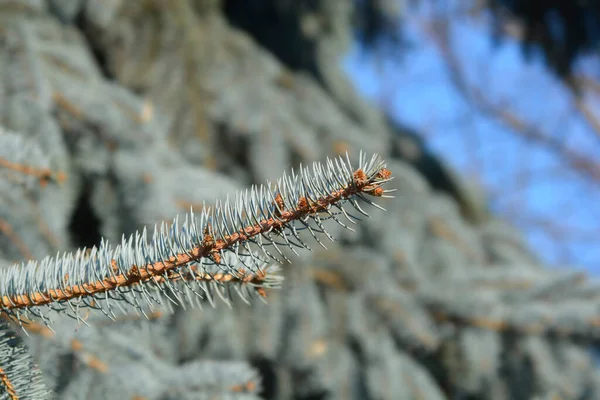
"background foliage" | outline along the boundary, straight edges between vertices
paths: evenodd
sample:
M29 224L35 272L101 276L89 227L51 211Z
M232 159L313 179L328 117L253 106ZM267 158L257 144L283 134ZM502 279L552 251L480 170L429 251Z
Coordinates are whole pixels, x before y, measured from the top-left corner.
M386 47L369 44L356 46L344 64L362 92L377 102L399 127L418 131L428 145L484 191L494 212L510 221L523 232L528 242L546 263L554 266L577 265L596 273L600 260L597 248L599 199L600 111L598 84L598 12L596 2L466 2L421 2L406 8L405 15L394 31L403 34L403 46ZM378 37L387 38L389 34L384 31Z
M26 337L13 319L5 320L1 344L3 396L11 398L10 380L18 390L42 393L47 387L60 399L94 398L183 399L187 398L348 399L592 399L600 397L600 375L595 365L599 321L597 284L574 269L547 269L546 261L593 265L595 259L584 255L582 233L597 221L598 138L595 120L595 10L593 2L568 7L560 2L402 2L390 0L258 0L246 3L232 0L131 1L115 0L3 0L0 5L0 254L5 269L18 262L99 244L102 237L114 243L137 230L209 203L250 185L278 178L283 170L338 154L381 153L395 177L396 199L381 202L388 212L374 214L351 232L330 228L337 241L284 267L285 280L281 290L269 292L269 305L234 302L232 308L178 309L172 314L159 311L143 319L133 313L111 321L91 311L85 323L56 314L55 333L35 320ZM359 82L380 103L375 108L358 93L340 65L355 45L361 66ZM549 243L568 247L565 258L547 257L548 246L538 246L530 230L560 233ZM520 64L520 53L506 53L513 40L534 56L530 64ZM443 125L422 114L425 103L431 115L446 108L453 119ZM454 98L430 84L440 71ZM12 377L21 370L32 371L33 385ZM506 41L493 52L482 44L496 37ZM560 111L570 111L563 126ZM529 246L517 227L528 232ZM530 162L540 156L547 164Z

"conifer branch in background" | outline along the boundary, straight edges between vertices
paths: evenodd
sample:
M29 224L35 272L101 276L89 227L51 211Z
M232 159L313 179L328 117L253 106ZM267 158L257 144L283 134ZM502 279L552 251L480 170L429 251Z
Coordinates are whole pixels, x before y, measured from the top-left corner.
M34 141L24 139L23 136L0 127L0 142L3 144L0 147L0 177L4 177L12 181L25 182L29 179L35 180L39 182L40 186L45 187L49 182L62 183L66 178L66 174L61 171L53 171L49 165L49 160L45 157L44 153L37 143Z
M49 323L39 306L45 306L80 319L79 309L83 307L96 308L115 319L113 308L128 304L141 313L157 304L200 304L204 299L212 303L215 294L225 300L235 291L245 300L245 294L266 297L265 289L278 286L281 281L274 266L268 266L269 258L280 262L280 258L289 261L278 246L286 246L296 254L295 248L311 248L300 238L299 231L306 230L320 245L319 234L334 240L323 226L323 221L331 219L349 230L348 222L354 224L356 219L343 206L349 204L360 214L367 216L357 200L382 208L365 196L390 197L382 185L393 178L378 155L368 159L361 153L358 166L353 168L348 156L313 164L312 170L301 166L298 174L284 175L274 186L270 183L241 192L211 208L204 207L198 219L191 210L180 226L177 218L168 226L163 223L160 228L156 228L150 242L145 229L114 247L103 241L99 247L18 265L0 272L0 310L19 319L30 313ZM269 251L271 247L280 257L275 256ZM259 248L265 257L257 255Z
M45 387L40 369L34 365L32 358L23 344L22 340L13 333L6 321L0 321L0 358L2 361L0 368L0 398L13 400L22 399L47 399L50 393Z

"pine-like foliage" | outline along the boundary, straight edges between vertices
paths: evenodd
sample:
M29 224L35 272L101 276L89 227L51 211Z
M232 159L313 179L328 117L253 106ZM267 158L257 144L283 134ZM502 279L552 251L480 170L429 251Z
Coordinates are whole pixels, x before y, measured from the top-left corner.
M392 179L382 160L375 156L368 160L361 154L358 166L354 169L349 159L336 158L324 164L314 163L312 170L301 167L298 174L284 175L273 188L271 184L240 192L211 208L204 207L199 217L190 212L181 225L177 217L170 225L164 223L149 237L145 230L122 240L116 248L105 242L89 251L82 250L5 269L0 274L0 308L8 315L18 319L31 313L45 320L43 312L37 308L42 306L80 318L80 309L88 307L96 308L114 318L114 308L122 305L117 300L121 300L142 312L146 306L195 303L206 300L212 304L215 294L225 300L234 292L244 297L256 292L264 296L264 290L276 286L279 280L265 258L256 253L259 249L267 257L277 261L273 251L289 261L278 246L288 246L294 253L296 248L310 248L300 237L299 230L307 230L317 242L323 245L318 234L334 240L322 224L324 220L332 219L342 226L351 229L345 224L356 223L355 218L342 207L347 202L353 206L355 212L367 216L356 199L377 205L364 196L386 197L387 191L380 186Z
M95 247L10 267L0 271L0 308L3 316L27 329L22 323L33 323L31 316L41 319L47 326L50 322L49 309L61 316L69 315L82 322L87 308L98 309L113 320L117 318L114 310L119 309L126 315L136 312L144 314L156 312L156 306L173 310L173 306L200 305L207 302L214 306L214 298L219 297L228 303L233 292L247 302L247 297L256 294L266 298L266 289L278 288L281 279L271 261L281 261L273 253L289 261L279 246L286 246L296 253L296 248L311 249L300 236L304 229L324 248L319 235L334 240L324 227L324 221L331 219L347 229L359 219L343 207L349 203L355 212L367 216L358 201L379 207L365 196L390 197L382 186L393 178L378 155L368 159L362 153L355 169L348 158L328 159L325 164L314 163L311 169L300 166L299 172L284 176L274 185L268 183L236 194L212 207L203 206L199 217L191 210L181 225L177 217L169 224L162 223L149 238L145 228L114 247L103 241L99 248ZM39 390L28 386L18 371L24 367L11 359L11 342L5 340L2 344L8 355L0 361L5 371L3 381L6 392L13 398L21 397L27 390ZM2 167L27 175L39 176L38 169L26 164L27 158L17 156L17 160L0 159ZM8 149L15 143L15 135L0 136L0 145ZM149 393L160 394L160 389L156 388ZM208 371L212 369L208 366L201 366ZM150 362L156 368L158 362Z
M193 398L272 399L310 398L333 399L599 399L600 375L590 352L598 342L598 285L579 274L544 269L509 226L491 217L484 204L457 183L462 196L448 197L397 154L402 145L378 111L365 104L344 85L338 58L351 35L351 2L323 0L303 14L301 2L274 0L295 14L291 35L314 50L303 54L323 80L289 70L270 53L267 46L232 27L226 0L138 1L0 0L0 123L16 151L0 151L0 256L3 317L15 336L21 337L27 353L9 344L2 351L28 355L19 365L39 365L47 388L59 399L143 398L160 400ZM374 198L385 210L352 224L369 206L366 201L395 188L395 199ZM380 160L358 155L358 149L382 155L395 178L390 183ZM468 221L458 198L484 212ZM295 261L292 268L276 268L274 259ZM292 167L296 170L277 181L280 171ZM267 294L269 302L243 302ZM324 159L348 152L351 163L345 158ZM209 307L224 300L232 307ZM308 244L314 252L299 251Z
M35 366L20 338L16 336L6 322L2 321L0 325L0 398L9 400L20 399L40 399L47 398L50 394L45 385L39 368Z

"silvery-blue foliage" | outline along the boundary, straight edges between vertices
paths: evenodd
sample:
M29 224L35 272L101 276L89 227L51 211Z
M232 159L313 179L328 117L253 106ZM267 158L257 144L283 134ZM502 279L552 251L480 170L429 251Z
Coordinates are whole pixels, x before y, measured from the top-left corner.
M208 237L224 240L239 225L252 225L262 219L280 220L282 210L296 207L303 196L312 199L350 184L357 165L373 176L381 165L377 159L359 158L357 149L380 154L395 177L388 187L396 190L394 199L379 199L386 212L360 213L369 207L365 200L347 201L281 231L273 230L233 245L231 251L199 257L140 284L52 302L53 307L32 304L3 313L0 367L26 398L94 399L111 398L186 399L218 398L439 399L476 398L529 400L534 398L593 399L600 396L600 377L589 351L598 338L598 285L579 274L546 270L510 226L492 217L468 192L458 198L433 190L422 174L393 151L396 140L381 114L356 97L338 69L338 56L348 44L351 1L321 0L319 8L297 17L303 27L334 27L311 31L316 52L307 56L321 76L287 68L259 42L231 26L222 1L62 1L0 0L0 160L12 162L0 166L0 286L3 304L27 304L40 293L129 274L132 263L141 266L182 253ZM270 272L259 287L184 279L196 276L233 276L244 272ZM250 301L263 286L281 287L267 292L268 303ZM263 0L297 12L298 3ZM275 269L275 260L294 260L294 266ZM274 181L293 166L295 173ZM3 398L11 398L4 383Z

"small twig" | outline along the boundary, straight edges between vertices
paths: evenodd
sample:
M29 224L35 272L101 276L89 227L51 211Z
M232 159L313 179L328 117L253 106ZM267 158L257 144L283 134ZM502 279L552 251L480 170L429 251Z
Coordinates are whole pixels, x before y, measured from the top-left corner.
M5 312L86 298L92 299L101 294L145 284L162 287L173 282L201 282L213 285L243 284L263 297L267 296L263 285L273 280L270 270L247 271L243 268L230 266L224 256L226 251L237 256L240 246L244 249L258 238L266 238L283 257L271 235L282 237L293 251L291 238L285 237L284 228L291 229L290 235L302 243L293 226L295 222L305 225L316 240L315 232L324 234L333 240L323 228L321 217L328 216L346 227L331 210L336 207L353 223L352 219L338 204L349 200L359 212L366 215L354 198L358 197L380 208L364 196L389 197L381 186L392 179L391 173L377 156L368 161L361 153L361 167L352 172L343 159L328 160L326 169L315 163L313 178L306 170L301 172L300 177L284 177L280 187L273 192L253 189L243 205L232 209L228 203L218 203L213 212L203 211L199 229L184 225L184 230L179 230L176 220L170 230L158 232L152 245L155 249L149 250L145 234L137 236L135 242L124 243L116 250L104 247L87 255L81 252L58 260L48 259L41 265L35 262L3 271L2 285L4 292L0 298L0 306ZM11 280L28 273L24 268L35 268L35 273L43 282L28 282L33 289L29 291L20 284L12 284ZM211 273L204 269L202 260L221 266L225 272ZM130 259L149 260L145 265L129 264L129 253L139 255ZM73 281L81 276L97 277L97 280ZM318 227L312 228L305 222L311 218ZM293 196L289 192L294 184L298 189ZM81 272L82 268L95 268L95 271ZM155 256L154 260L149 259L150 250ZM265 254L269 254L263 246L258 244ZM213 229L212 220L217 224Z
M6 391L6 392L11 400L17 400L20 398L19 397L14 386L10 380L6 372L0 367L0 380Z
M55 172L48 168L35 168L27 165L11 162L0 157L0 167L13 170L17 172L22 173L26 175L33 176L37 178L42 186L46 186L49 182L53 182L62 183L66 180L66 175L63 171Z

